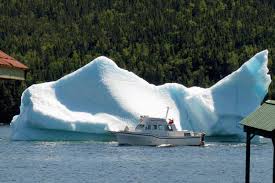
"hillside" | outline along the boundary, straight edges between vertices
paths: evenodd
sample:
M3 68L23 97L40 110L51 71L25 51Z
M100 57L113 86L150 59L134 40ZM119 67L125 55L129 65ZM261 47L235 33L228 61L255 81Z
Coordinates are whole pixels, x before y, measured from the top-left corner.
M149 82L156 84L161 84L169 82L175 82L188 86L209 87L238 68L251 57L258 52L265 49L269 49L269 68L272 77L275 72L275 16L275 1L261 0L249 1L231 0L224 0L215 2L208 0L186 1L159 0L145 1L115 1L105 0L91 1L87 0L65 1L47 1L43 0L29 1L0 1L0 49L24 63L30 68L26 82L12 81L0 81L0 121L9 122L12 116L19 112L20 97L22 92L26 87L36 83L55 80L81 67L100 55L104 55L114 60L119 66L135 73ZM271 83L269 97L275 99L275 84Z

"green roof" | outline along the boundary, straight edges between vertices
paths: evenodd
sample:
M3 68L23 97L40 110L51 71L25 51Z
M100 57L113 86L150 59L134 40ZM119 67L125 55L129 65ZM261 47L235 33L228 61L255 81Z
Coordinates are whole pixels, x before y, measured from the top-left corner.
M247 126L267 131L273 131L275 128L275 101L269 100L268 100L258 109L247 117L241 121L241 124Z

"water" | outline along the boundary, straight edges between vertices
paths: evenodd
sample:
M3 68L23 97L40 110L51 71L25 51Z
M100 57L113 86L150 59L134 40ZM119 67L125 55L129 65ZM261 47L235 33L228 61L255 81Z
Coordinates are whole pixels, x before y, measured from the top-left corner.
M6 126L0 128L0 183L6 183L13 182L24 183L51 182L56 183L97 182L142 182L151 183L162 182L166 183L170 182L191 183L209 182L220 183L235 183L244 182L245 170L245 143L223 142L211 139L211 142L207 142L205 147L167 147L163 148L155 147L119 146L114 142L74 141L9 141L10 128ZM267 142L252 145L251 152L251 182L267 183L272 181L272 143L268 140L264 140Z

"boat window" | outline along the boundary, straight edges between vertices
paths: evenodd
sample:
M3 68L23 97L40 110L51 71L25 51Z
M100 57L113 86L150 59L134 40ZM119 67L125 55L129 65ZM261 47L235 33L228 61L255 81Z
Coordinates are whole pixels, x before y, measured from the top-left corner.
M144 128L144 124L140 124L135 128L138 129L143 129Z
M164 126L162 125L158 125L158 129L160 130L164 130Z
M154 126L154 130L156 130L157 129L157 125L152 125Z
M147 125L145 129L147 130L151 130L151 125Z
M191 134L189 133L184 133L184 136L191 136Z

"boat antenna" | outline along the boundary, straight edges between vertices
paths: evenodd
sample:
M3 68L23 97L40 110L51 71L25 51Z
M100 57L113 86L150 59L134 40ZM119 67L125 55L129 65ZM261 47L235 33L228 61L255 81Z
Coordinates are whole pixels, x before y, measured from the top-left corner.
M168 114L169 110L169 106L167 106L167 109L165 119L167 119Z

